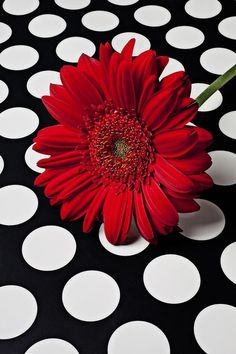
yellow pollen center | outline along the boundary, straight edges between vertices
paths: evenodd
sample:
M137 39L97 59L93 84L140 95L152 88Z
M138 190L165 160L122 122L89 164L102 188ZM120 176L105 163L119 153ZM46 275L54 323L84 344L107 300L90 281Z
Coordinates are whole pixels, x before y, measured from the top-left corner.
M119 139L114 142L113 150L113 154L118 157L123 158L125 157L128 152L129 149L128 146L124 140Z

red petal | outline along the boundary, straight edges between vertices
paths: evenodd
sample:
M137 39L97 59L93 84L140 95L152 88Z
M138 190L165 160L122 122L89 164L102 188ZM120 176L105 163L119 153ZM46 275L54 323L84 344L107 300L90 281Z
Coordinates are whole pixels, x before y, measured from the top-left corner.
M109 68L109 75L108 77L109 81L109 85L110 95L113 101L117 108L122 107L122 100L120 97L120 89L121 88L117 87L118 74L120 63L120 56L119 54L115 52L112 56L110 61Z
M129 40L123 48L121 52L121 57L126 60L130 60L132 59L132 55L134 47L136 40L137 39L133 38Z
M127 200L126 204L125 213L123 221L123 231L120 236L119 241L120 244L124 244L127 238L127 235L130 229L132 219L133 211L133 192L131 191L127 191Z
M162 184L167 187L177 192L192 192L194 186L192 180L187 176L186 176L169 162L168 161L170 160L163 159L160 155L156 154L156 160L154 165L153 166L155 173L154 177ZM175 161L179 161L177 158Z
M77 166L73 168L68 169L70 170L65 170L61 173L58 174L53 178L49 181L48 182L44 192L46 196L51 198L51 197L59 194L72 178L78 175L78 168Z
M213 138L212 134L208 131L202 128L198 127L192 127L192 128L198 135L198 142L197 146L199 150L205 149L213 142Z
M185 213L192 212L196 211L200 209L200 207L197 203L196 201L188 199L177 199L173 197L169 196L168 197L171 202L175 207L178 212Z
M62 125L55 125L44 128L39 131L37 137L33 139L37 144L33 146L33 149L40 152L42 148L47 154L52 155L73 150L76 149L80 150L84 150L88 149L88 143L81 138L79 131L75 132L75 130L69 129Z
M133 205L133 192L127 190L118 194L115 189L110 189L106 197L103 209L104 224L104 228L107 239L113 244L124 243L127 237L128 232L130 227L132 217Z
M59 100L60 100L65 103L69 102L73 99L71 97L66 90L63 85L54 84L50 84L50 96L52 96ZM75 103L76 105L76 102Z
M144 86L149 77L155 75L156 79L157 77L156 56L156 52L152 50L149 50L144 52L139 55L133 60L132 67L133 79L136 96L137 102L139 102L140 98L142 95L144 91Z
M80 116L83 116L84 112L84 108L82 104L80 103L78 99L73 98L68 92L64 86L55 84L50 84L50 95L56 99L60 101L66 105L72 108L79 113Z
M80 101L76 98L76 99L71 96L68 92L64 86L55 84L50 84L50 93L51 97L53 97L58 101L59 101L67 107L70 107L71 111L73 109L77 114L77 115L81 117L81 121L80 124L83 125L83 120L82 118L84 114L84 108ZM74 129L71 123L71 129Z
M143 52L134 59L133 64L133 73L134 81L138 84L142 84L145 78L146 76L146 78L150 75L156 74L156 52L153 50L148 50Z
M48 111L52 116L54 118L60 123L66 126L77 128L85 125L80 111L77 110L75 106L66 104L63 102L59 100L54 97L46 96L42 96L42 100Z
M102 64L103 62L104 67L108 67L109 65L110 60L113 53L113 52L112 48L108 42L107 41L105 45L101 43L99 49L99 58L101 62Z
M73 97L81 102L86 107L90 107L90 105L98 105L104 102L100 94L96 88L85 75L74 67L70 65L64 65L60 71L61 80L63 84L71 95Z
M178 95L178 97L188 97L190 96L191 88L191 83L189 78L187 74L183 71L179 71L168 75L161 80L160 83L160 89L165 89L174 90Z
M201 152L194 154L191 156L182 157L178 159L168 159L168 162L174 166L179 170L188 175L195 175L200 174L206 170L210 167L212 163L211 158L206 152Z
M179 192L173 191L173 190L168 188L163 185L162 184L162 188L163 192L168 196L168 199L170 195L171 196L178 199L193 199L198 197L199 196L198 193L194 193L195 189L194 187L194 191L192 193L186 192ZM195 185L193 186L195 187Z
M57 197L52 197L52 199L51 197L49 201L51 206L57 205L58 203Z
M156 61L157 59L157 69L158 77L159 77L165 68L169 61L169 57L165 56L157 56Z
M167 225L172 226L176 226L178 222L178 215L175 209L161 189L157 182L152 178L150 178L150 184L146 184L142 186L143 191L145 199L145 202L149 211L151 214L156 216L156 218Z
M144 83L140 98L138 103L138 107L137 111L140 112L148 99L152 96L156 87L156 75L151 75Z
M87 233L90 232L94 225L95 221L101 217L102 210L103 208L103 204L108 191L108 189L102 186L95 196L93 201L90 205L87 210L86 215L83 222L83 232Z
M156 233L158 233L163 235L167 235L174 231L173 230L177 228L177 226L171 226L167 225L161 221L161 220L156 217L156 215L151 212L149 214L150 220L153 225L154 229L155 227Z
M198 135L196 131L190 127L185 127L187 128L164 131L156 134L153 138L153 142L156 149L158 153L164 157L171 158L176 158L187 153L192 150L194 146L198 143Z
M89 187L93 186L93 182L95 178L90 173L85 171L79 174L75 177L70 180L68 184L64 187L59 196L57 197L61 199L61 200L66 199L72 196L74 195L72 194L78 193L80 190L85 189L89 190L90 189Z
M119 69L117 80L117 88L119 95L122 109L123 108L125 108L129 111L136 108L136 100L133 81L131 74L130 65L126 61L122 61L120 64Z
M114 53L111 58L109 66L109 81L110 95L117 108L125 108L131 110L136 108L136 100L133 81L131 74L131 68L130 65L132 64L125 60L122 60L119 53Z
M96 88L100 95L103 99L108 99L109 95L108 94L106 79L104 73L102 65L97 59L93 58L90 57L83 53L80 57L77 66L78 70L82 72Z
M34 185L38 186L39 187L45 186L50 180L54 179L54 177L55 177L62 174L68 170L62 169L46 169L45 171L36 177L34 181Z
M52 116L54 118L60 123L61 123L67 126L71 126L76 128L79 126L84 124L83 120L80 114L76 111L75 107L71 106L70 106L59 100L54 97L48 96L44 96L43 95L42 100L48 111Z
M95 196L97 192L97 190L89 191L86 189L82 190L81 190L79 194L77 194L73 197L64 202L62 205L60 213L62 220L68 219L69 220L74 220L78 219L83 216L86 212L91 203L92 203Z
M147 241L155 243L156 241L152 226L147 215L143 199L143 195L142 191L138 192L134 192L134 214L137 227L140 233Z
M201 173L203 174L195 175L189 175L190 178L194 181L195 185L195 189L199 191L200 192L204 191L203 190L211 188L213 185L213 181L211 177L206 173Z
M83 154L77 150L73 150L68 152L67 152L46 158L39 160L37 164L39 167L46 168L61 168L65 166L72 166L75 164L81 164L82 161L84 161L83 156L84 158L84 154Z
M141 113L141 117L142 119L150 130L155 130L168 119L169 116L173 111L175 107L176 103L176 93L173 91L165 90L161 90L163 91L159 91L150 98L144 107Z
M167 122L166 120L165 126L160 127L166 130L169 129L183 128L186 124L193 120L197 113L198 109L198 105L194 104L190 106L188 106L194 102L195 101L191 98L183 98L178 105L178 107L169 118Z

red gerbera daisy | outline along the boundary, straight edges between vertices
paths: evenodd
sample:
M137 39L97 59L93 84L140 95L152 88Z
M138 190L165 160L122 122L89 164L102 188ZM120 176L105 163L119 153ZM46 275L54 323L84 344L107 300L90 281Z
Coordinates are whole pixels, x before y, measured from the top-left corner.
M131 39L120 53L114 52L109 44L101 44L99 60L82 55L76 67L69 65L63 66L61 70L62 85L50 85L50 95L42 98L47 110L60 124L41 129L35 139L34 150L51 156L38 162L38 166L47 169L34 180L36 185L45 187L45 195L50 198L51 205L62 204L61 211L62 219L76 220L84 215L83 228L84 232L90 232L96 220L104 220L105 235L112 244L125 244L133 215L140 234L150 242L156 242L158 234L168 234L177 228L178 220L178 212L192 212L198 210L199 206L194 200L200 192L212 185L212 180L204 171L210 167L211 159L205 150L212 140L211 134L202 128L185 125L195 117L198 107L190 97L191 82L185 72L181 71L169 75L159 80L160 75L168 61L167 57L157 55L154 50L147 50L132 60L132 53L135 40Z

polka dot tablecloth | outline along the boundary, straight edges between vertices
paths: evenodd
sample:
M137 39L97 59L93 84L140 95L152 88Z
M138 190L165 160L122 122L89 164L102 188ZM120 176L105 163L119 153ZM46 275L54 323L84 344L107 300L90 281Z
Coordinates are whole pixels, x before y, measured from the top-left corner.
M138 235L134 225L132 225L134 243L118 247L110 245L105 236L103 225L99 225L88 235L83 235L80 221L70 223L60 221L58 208L50 206L41 189L34 187L34 178L44 170L37 166L37 161L44 156L32 150L33 138L39 129L55 123L38 98L48 93L50 83L60 83L59 70L65 63L76 63L81 54L97 55L100 42L110 41L118 52L129 38L136 37L134 56L151 47L161 55L167 55L171 58L161 77L178 70L186 70L193 82L191 96L195 97L220 75L236 63L235 45L236 33L236 4L234 0L188 0L162 0L158 1L142 0L48 0L4 0L0 9L0 256L0 354L145 354L236 354L236 244L235 211L236 156L235 152L236 127L235 82L231 82L211 97L202 107L194 124L208 129L214 134L214 142L210 148L213 165L208 171L215 183L214 188L204 193L198 201L201 206L200 211L180 215L181 233L163 237L157 246L150 245Z

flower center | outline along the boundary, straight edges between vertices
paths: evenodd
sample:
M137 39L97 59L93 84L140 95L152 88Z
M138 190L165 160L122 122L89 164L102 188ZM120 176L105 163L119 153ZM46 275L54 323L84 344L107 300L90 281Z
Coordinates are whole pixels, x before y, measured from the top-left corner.
M129 148L125 141L121 139L119 139L114 142L113 155L117 156L118 157L123 158L125 157L127 153Z
M90 156L94 173L101 177L104 184L110 184L112 181L122 188L138 189L142 181L150 174L149 167L150 163L154 161L154 150L151 141L151 134L144 125L138 118L135 113L130 113L123 109L115 109L113 105L106 103L104 107L100 107L87 115L87 122L89 137L89 144Z

